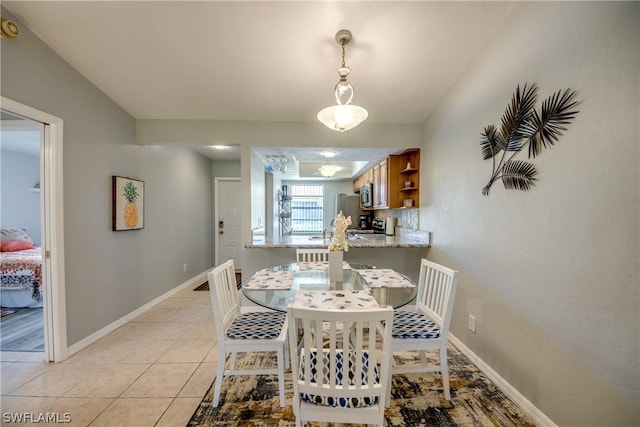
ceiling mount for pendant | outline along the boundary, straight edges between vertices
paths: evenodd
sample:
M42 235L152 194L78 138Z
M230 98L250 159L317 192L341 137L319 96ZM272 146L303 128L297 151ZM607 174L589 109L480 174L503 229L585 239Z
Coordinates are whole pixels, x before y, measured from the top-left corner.
M352 38L352 34L349 30L345 29L341 29L336 33L335 38L338 44L342 45L346 45L350 42Z

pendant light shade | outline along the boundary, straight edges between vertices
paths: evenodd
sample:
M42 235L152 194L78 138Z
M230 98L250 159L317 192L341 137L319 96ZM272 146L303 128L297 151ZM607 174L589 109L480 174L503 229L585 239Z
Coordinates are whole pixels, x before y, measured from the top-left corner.
M317 116L318 120L331 129L341 131L349 130L357 126L362 122L367 119L368 115L367 110L360 106L348 104L349 105L342 105L338 104L322 109Z
M338 70L338 74L340 78L334 89L335 98L337 105L330 106L323 109L317 114L318 120L326 126L331 129L342 132L354 128L367 119L368 113L366 109L357 105L351 104L354 92L353 88L347 79L351 71L345 64L345 45L351 41L352 35L349 30L344 29L337 32L335 38L342 48L342 62L341 66Z

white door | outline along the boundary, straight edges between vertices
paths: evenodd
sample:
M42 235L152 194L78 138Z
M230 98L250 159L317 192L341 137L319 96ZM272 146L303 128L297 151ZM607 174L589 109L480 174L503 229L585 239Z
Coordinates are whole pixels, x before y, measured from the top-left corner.
M216 238L215 253L215 264L217 265L229 259L233 259L237 270L241 270L240 241L240 205L241 183L240 178L215 178L215 234Z

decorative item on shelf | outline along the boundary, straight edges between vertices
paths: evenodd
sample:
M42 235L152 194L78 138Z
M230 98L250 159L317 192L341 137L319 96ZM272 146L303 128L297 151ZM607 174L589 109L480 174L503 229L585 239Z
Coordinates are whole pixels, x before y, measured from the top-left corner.
M413 207L413 199L404 199L403 202L403 207L405 208L409 208Z
M278 171L282 173L287 173L288 169L288 165L289 161L287 155L267 155L266 158L268 163L266 167L267 168L267 172L272 173L275 171Z
M413 182L411 181L405 181L405 188L412 188L413 186Z
M348 243L346 235L346 231L348 227L352 223L350 215L346 218L341 210L333 220L334 231L328 248L330 252L329 255L329 278L330 282L341 282L343 275L343 252L348 251Z
M408 162L407 161L406 170L408 170L412 169L411 164L412 163Z
M530 162L521 161L512 159L528 144L528 158L535 158L545 148L554 144L579 112L574 108L579 102L574 100L576 92L570 89L560 90L543 101L539 112L534 108L537 100L537 84L525 84L521 92L519 84L501 119L502 126L498 129L493 125L486 126L481 136L480 146L484 160L493 159L493 171L489 181L482 191L483 195L488 196L491 185L500 178L505 188L525 191L529 190L536 180L537 170ZM502 152L500 159L496 163L496 157ZM507 152L511 153L507 158Z
M352 40L352 35L349 30L343 29L336 32L335 39L342 48L342 63L338 70L339 80L334 89L334 93L337 104L323 109L317 115L318 120L326 126L331 129L342 132L356 127L368 117L367 109L350 103L353 98L354 90L347 78L352 70L345 65L345 46Z

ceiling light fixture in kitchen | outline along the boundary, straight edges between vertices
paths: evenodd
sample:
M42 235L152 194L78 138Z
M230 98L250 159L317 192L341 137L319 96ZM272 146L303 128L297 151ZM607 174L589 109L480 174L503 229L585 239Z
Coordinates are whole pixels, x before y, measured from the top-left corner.
M327 158L332 158L339 154L337 151L330 150L327 150L320 152L320 155Z
M342 132L355 127L368 118L368 112L364 108L351 103L354 94L354 90L347 78L351 71L345 64L345 46L352 40L352 35L349 30L343 29L336 33L335 39L342 48L342 61L341 65L338 69L339 80L335 87L334 93L337 104L323 109L317 115L318 120L326 126L331 129Z
M327 177L331 177L335 175L339 168L338 166L332 165L322 165L319 169L320 172L322 176Z

